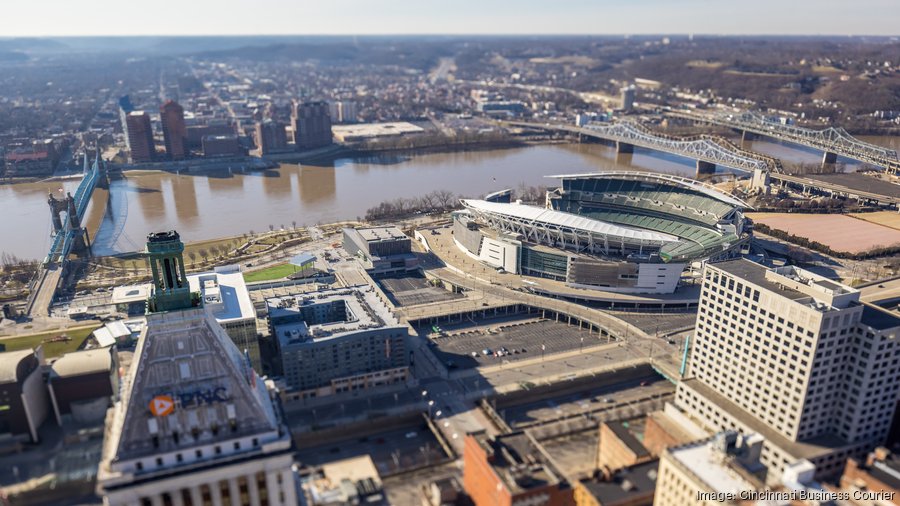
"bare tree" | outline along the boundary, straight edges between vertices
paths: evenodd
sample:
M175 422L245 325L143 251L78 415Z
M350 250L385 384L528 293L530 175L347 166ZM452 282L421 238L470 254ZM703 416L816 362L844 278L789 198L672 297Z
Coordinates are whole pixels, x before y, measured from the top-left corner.
M197 256L197 252L193 250L189 250L188 255L191 261L191 265L193 268L193 266L196 262Z

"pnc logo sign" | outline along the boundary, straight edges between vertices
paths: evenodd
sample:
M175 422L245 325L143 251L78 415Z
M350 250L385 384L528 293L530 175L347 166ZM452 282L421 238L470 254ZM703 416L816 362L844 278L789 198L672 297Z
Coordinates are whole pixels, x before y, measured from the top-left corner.
M149 405L151 413L155 416L166 416L172 413L175 407L175 403L172 397L167 395L159 395L152 399Z

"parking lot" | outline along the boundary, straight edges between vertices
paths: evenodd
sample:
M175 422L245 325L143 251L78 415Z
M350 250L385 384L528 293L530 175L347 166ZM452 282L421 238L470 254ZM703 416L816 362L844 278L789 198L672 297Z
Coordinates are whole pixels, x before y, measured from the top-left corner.
M513 361L550 355L605 343L607 338L574 325L570 326L565 323L539 319L502 321L494 325L484 326L472 321L472 330L458 329L451 334L431 339L432 351L447 367L460 369L499 364L503 361ZM510 352L504 356L500 357L485 354L486 349L496 353L504 348Z
M632 417L641 413L629 411L629 406L633 407L647 399L675 394L675 386L660 376L654 374L575 392L548 399L506 407L498 410L498 414L514 429L524 428L549 421L601 411L615 410L623 417Z
M453 293L441 287L430 285L425 277L421 275L402 276L381 278L377 280L382 289L391 299L395 306L399 307L420 305L453 300L463 298L463 294Z
M370 455L380 475L388 475L425 465L433 464L447 458L437 439L424 423L317 446L300 448L296 455L298 461L305 466L318 466L331 462L359 456Z

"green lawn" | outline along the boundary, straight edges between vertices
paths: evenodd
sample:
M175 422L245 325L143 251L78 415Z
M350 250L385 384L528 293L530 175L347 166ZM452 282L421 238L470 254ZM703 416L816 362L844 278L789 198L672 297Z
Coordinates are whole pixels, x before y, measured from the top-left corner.
M282 263L260 270L244 274L244 278L246 282L255 282L281 279L288 276L296 271L297 267L288 263Z
M61 335L66 335L71 339L68 341L50 342L44 343L43 348L45 357L49 358L59 356L69 352L76 351L90 334L94 330L100 326L95 325L90 326L64 330L58 330L16 337L6 338L0 339L0 344L4 345L6 351L13 351L25 349L32 349L48 339Z

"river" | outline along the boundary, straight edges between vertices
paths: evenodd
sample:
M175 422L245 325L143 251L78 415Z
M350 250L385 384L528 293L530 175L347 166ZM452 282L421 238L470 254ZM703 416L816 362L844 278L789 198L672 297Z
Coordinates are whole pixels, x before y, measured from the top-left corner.
M87 223L101 223L94 239L94 253L101 255L140 250L149 232L177 229L187 242L265 230L271 226L314 225L364 216L366 210L385 200L416 196L443 188L465 197L478 197L495 190L526 185L554 185L547 175L616 170L649 170L693 177L695 162L680 157L638 149L634 155L616 155L611 147L598 144L532 146L509 149L408 155L382 154L369 158L344 158L316 165L283 164L280 168L263 172L182 174L163 172L129 173L111 180L107 212L98 215L108 192L97 191L87 213ZM0 228L0 251L26 258L43 258L50 244L50 215L46 201L48 192L74 191L77 181L0 185L0 210L4 219ZM811 163L821 160L821 155L811 150L764 141L754 141L751 148L783 158L786 163ZM896 147L897 138L867 138L869 142Z

